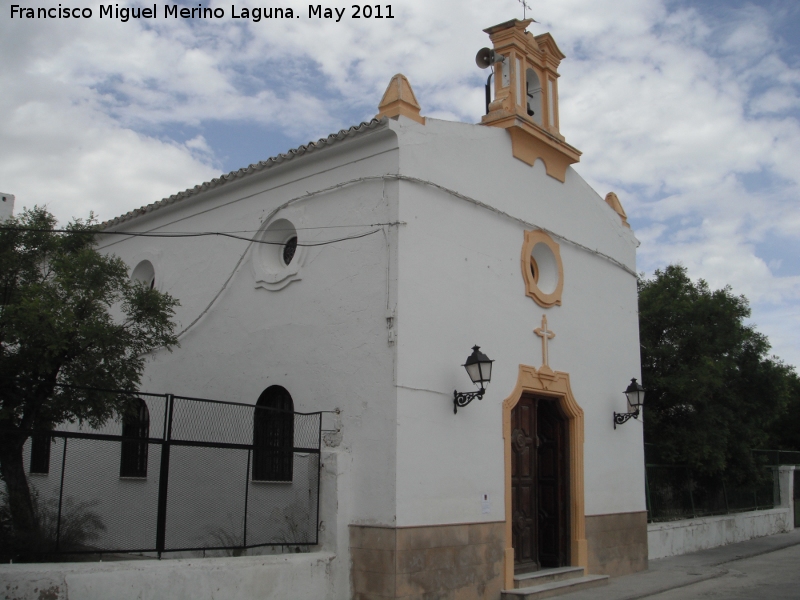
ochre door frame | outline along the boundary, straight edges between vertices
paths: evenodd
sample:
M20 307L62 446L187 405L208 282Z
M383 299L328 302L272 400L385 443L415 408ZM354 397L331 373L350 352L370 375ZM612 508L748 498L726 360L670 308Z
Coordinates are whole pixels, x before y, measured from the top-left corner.
M514 552L512 544L512 526L513 520L512 505L511 434L511 412L525 393L556 399L567 418L569 457L569 498L570 566L581 566L588 569L587 543L585 535L583 447L584 443L584 416L583 411L574 398L570 387L569 374L564 372L555 372L544 366L538 370L531 366L520 365L516 386L510 395L504 400L502 413L503 423L505 481L505 552L504 557L505 589L514 589Z

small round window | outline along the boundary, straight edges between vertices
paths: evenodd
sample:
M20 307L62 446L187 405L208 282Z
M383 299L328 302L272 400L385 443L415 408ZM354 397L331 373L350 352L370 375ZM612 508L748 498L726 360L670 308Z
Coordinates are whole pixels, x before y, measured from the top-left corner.
M297 230L293 223L284 218L270 222L258 237L260 242L254 253L252 264L257 287L261 287L273 291L281 290L290 283L301 278L300 273L304 260L305 248L300 244Z
M155 287L155 271L152 263L148 260L143 260L135 267L131 275L132 280L144 284L147 288L152 289Z
M295 254L297 249L297 245L298 241L296 236L294 236L285 243L283 247L283 260L284 264L288 266L291 262Z

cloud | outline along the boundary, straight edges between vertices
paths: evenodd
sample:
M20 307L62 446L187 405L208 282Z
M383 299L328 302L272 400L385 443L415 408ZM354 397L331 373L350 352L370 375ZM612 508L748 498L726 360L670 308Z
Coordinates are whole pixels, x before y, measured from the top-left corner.
M774 35L776 17L759 6L748 5L710 19L690 5L667 10L661 2L602 7L631 14L613 14L605 21L591 10L589 19L568 19L565 15L579 11L580 1L552 4L552 23L559 23L558 42L570 58L562 64L560 85L562 133L585 153L577 168L598 191L616 190L642 243L638 256L640 269L648 273L675 261L687 266L692 277L706 279L714 288L730 284L736 293L747 295L754 305L754 318L773 339L776 351L794 364L800 364L800 326L791 318L778 326L774 316L800 303L800 257L789 252L777 263L758 254L764 243L772 238L800 239L800 172L796 167L800 143L800 129L796 113L800 70L783 60L783 42Z
M0 180L17 194L17 206L46 205L63 222L72 217L86 217L91 210L102 219L112 218L133 208L149 203L213 176L217 172L205 162L194 158L191 149L143 135L123 127L83 106L68 106L32 100L5 113L9 118L0 124Z
M309 20L307 4L287 0L302 18L285 21L198 20L12 22L0 13L0 111L0 183L23 204L48 203L61 220L93 210L106 219L241 166L214 145L226 126L248 124L263 137L263 159L298 145L374 115L383 90L394 72L407 74L426 115L477 123L483 111L483 84L487 74L474 66L474 52L490 43L482 29L522 13L516 0L487 3L476 0L408 1L392 5L395 19ZM562 0L535 5L534 34L549 30L568 57L560 66L560 122L566 139L585 153L576 169L601 193L617 191L641 242L638 265L647 273L676 260L686 264L691 275L747 295L780 354L800 365L800 352L788 331L800 339L800 322L775 318L800 306L800 258L793 252L780 252L771 240L800 240L800 171L796 168L800 147L800 65L792 58L792 41L777 34L797 22L797 10L741 1L716 7L688 0ZM228 10L231 3L213 0L208 5ZM264 3L245 0L236 5L254 7Z

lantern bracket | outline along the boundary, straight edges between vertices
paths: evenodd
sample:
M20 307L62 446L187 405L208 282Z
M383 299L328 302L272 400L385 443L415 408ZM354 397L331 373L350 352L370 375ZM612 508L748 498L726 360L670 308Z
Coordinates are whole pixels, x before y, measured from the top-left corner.
M638 409L634 412L624 413L620 413L614 412L614 429L616 429L617 425L621 425L625 423L632 418L638 419L640 413Z
M480 390L469 392L459 392L454 389L454 398L453 402L454 406L454 414L457 414L458 407L466 407L472 400L476 399L481 400L485 393L485 389L481 388Z

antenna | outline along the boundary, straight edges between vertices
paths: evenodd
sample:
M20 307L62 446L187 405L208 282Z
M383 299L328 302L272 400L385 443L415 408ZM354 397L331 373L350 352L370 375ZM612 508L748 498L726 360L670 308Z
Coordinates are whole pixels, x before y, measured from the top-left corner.
M518 2L522 4L523 8L523 21L526 17L526 10L530 10L531 8L526 2L525 0L518 0Z

